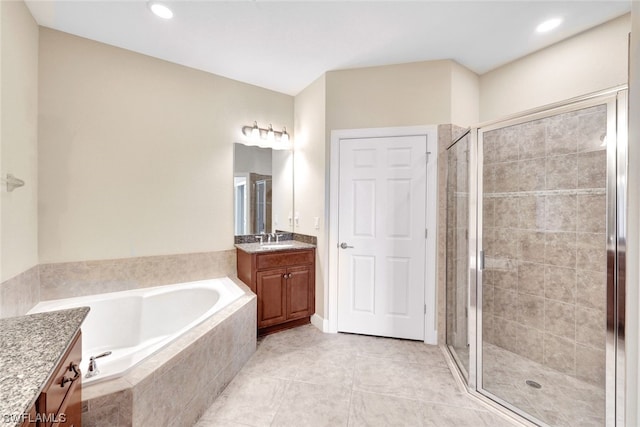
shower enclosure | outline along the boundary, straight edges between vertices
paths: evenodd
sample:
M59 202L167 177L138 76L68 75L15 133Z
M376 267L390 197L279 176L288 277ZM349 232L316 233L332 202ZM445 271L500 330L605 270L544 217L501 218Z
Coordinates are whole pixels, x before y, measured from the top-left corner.
M624 356L624 261L626 169L626 90L617 89L556 105L471 129L448 148L446 272L446 343L471 391L484 396L540 426L623 426Z

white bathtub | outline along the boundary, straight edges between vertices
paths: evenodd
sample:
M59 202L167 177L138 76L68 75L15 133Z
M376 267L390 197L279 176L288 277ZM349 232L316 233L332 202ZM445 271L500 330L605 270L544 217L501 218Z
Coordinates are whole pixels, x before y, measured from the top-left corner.
M222 278L118 292L55 300L41 301L26 314L84 306L90 306L90 311L82 326L82 361L81 368L84 376L88 370L89 358L111 350L111 355L96 360L100 374L90 378L83 378L83 387L95 383L119 377L131 368L210 316L227 306L245 293L230 278Z

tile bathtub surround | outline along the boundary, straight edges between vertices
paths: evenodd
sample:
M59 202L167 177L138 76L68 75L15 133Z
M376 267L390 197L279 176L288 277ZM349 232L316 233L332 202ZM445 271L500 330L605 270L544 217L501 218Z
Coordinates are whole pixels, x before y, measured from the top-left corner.
M0 317L2 318L23 315L36 304L40 301L40 288L39 269L37 265L28 270L0 284Z
M134 367L121 378L91 385L83 389L83 425L87 427L108 426L112 427L177 426L191 427L227 386L256 350L256 298L245 285L238 284L248 293L229 306L186 333L161 350Z
M485 322L483 331L489 342L558 371L595 385L604 386L606 257L606 151L600 145L606 129L606 109L602 105L484 133L484 169L483 244L486 256L486 269L483 275L485 289L483 302Z
M40 300L46 300L88 295L193 281L226 276L232 277L236 276L236 249L225 251L131 258L108 260L45 264L39 265L40 287Z
M373 425L418 426L460 426L464 425L502 427L517 425L466 394L454 380L440 348L419 342L346 334L324 334L310 324L264 337L259 343L257 351L237 376L201 418L195 427L230 426L369 426Z

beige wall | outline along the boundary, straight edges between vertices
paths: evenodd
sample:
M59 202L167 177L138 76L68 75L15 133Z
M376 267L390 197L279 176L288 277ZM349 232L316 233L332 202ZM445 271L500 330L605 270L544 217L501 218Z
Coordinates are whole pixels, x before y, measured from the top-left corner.
M629 82L630 86L629 127L629 170L628 181L630 185L628 195L628 216L629 222L628 231L629 235L627 255L630 261L626 263L627 269L626 347L627 367L626 377L627 381L626 409L627 413L627 426L635 426L640 425L640 409L638 404L640 397L639 387L640 383L640 355L639 350L640 328L640 318L638 313L640 306L640 295L638 287L639 280L640 252L640 204L640 149L640 85L640 2L632 2L632 23L630 57L630 75Z
M475 125L479 122L480 118L479 104L480 102L480 80L478 75L466 68L452 61L451 74L451 118L449 122L465 128Z
M328 256L326 223L328 218L328 181L331 131L341 129L393 127L449 123L455 117L464 127L478 122L478 76L451 60L442 60L334 71L327 73L296 97L295 209L300 213L300 224L296 232L318 236L318 262L316 278L316 313L326 319L327 315L324 304ZM314 216L320 218L320 226L317 231L313 225Z
M294 173L295 177L294 192L294 203L295 209L299 214L299 225L294 228L297 233L312 235L318 238L317 246L316 285L316 313L325 319L324 294L324 274L327 264L327 251L325 205L326 166L325 153L325 122L326 106L325 102L326 80L324 74L295 97L295 136ZM314 218L318 217L319 227L315 228Z
M38 27L24 3L2 1L0 5L1 15L1 88L0 127L1 131L0 158L0 172L3 177L10 173L25 181L26 185L11 192L6 192L4 185L0 191L1 217L0 235L1 239L0 274L0 282L12 278L38 264L37 239L38 232L37 213L38 181L37 161L38 67Z
M326 76L326 117L328 130L419 125L449 123L451 119L451 72L453 61L442 60L374 67L328 72Z
M293 101L292 97L45 28L40 29L39 99L40 104L39 173L39 251L41 263L118 258L179 253L216 251L233 248L233 142L242 138L241 126L254 123L273 123L274 127L293 127Z
M480 76L480 120L485 121L497 119L510 114L627 83L627 39L630 28L630 16L627 14L569 39L510 63Z

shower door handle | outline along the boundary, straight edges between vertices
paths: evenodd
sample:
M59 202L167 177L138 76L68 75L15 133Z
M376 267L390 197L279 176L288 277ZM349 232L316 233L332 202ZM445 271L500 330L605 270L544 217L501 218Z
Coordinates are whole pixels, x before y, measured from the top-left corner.
M485 267L485 255L484 251L480 251L479 254L479 256L478 267L480 271L483 271Z
M341 247L339 248L345 249L349 248L353 248L353 246L349 246L346 242L342 242L339 246Z

